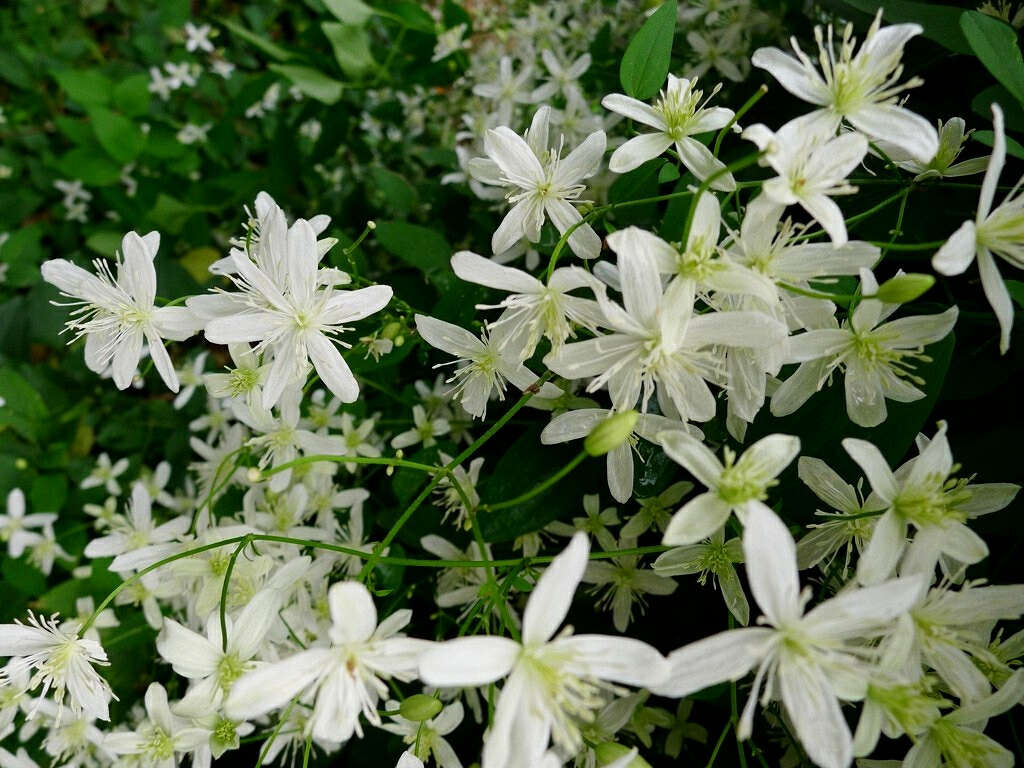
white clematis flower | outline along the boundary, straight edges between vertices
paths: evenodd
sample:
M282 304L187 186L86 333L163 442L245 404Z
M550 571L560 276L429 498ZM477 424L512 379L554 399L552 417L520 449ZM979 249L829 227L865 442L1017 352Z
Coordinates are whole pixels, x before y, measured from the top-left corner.
M666 670L663 656L645 643L630 638L599 635L572 635L570 629L554 635L565 617L588 561L589 547L585 533L577 533L566 550L551 563L531 593L523 618L522 643L498 636L465 637L441 643L422 655L419 675L428 685L450 688L478 686L506 678L496 704L493 724L485 740L482 768L515 768L539 765L550 741L573 755L581 746L580 721L591 721L606 702L602 692L613 687L604 681L649 687L662 681Z
M160 234L154 231L142 236L133 231L123 236L121 253L115 257L114 271L103 258L93 261L97 274L92 274L63 258L46 261L41 268L43 279L60 289L62 295L74 300L68 304L75 307L65 328L74 333L74 340L85 337L85 361L90 370L101 374L111 365L115 384L121 391L130 385L142 354L143 342L147 342L155 367L168 388L175 392L179 389L178 379L162 339L180 341L193 336L201 324L189 309L182 307L156 307L156 272L153 262L159 246Z
M1014 314L1013 304L994 257L998 256L1017 268L1024 268L1024 195L1020 195L1020 183L1016 185L999 206L993 207L995 192L1006 158L1006 142L1002 109L993 103L993 150L983 182L975 221L966 221L935 254L932 263L936 271L945 275L961 275L976 258L984 292L997 318L1000 328L1000 350L1004 355L1009 348Z
M606 135L602 130L592 133L566 157L561 158L561 148L549 149L548 142L550 107L543 107L536 112L530 128L524 139L504 125L488 130L484 138L484 148L490 162L470 162L470 169L477 179L489 184L508 187L508 200L513 205L491 238L494 255L503 253L524 237L531 242L538 242L544 222L549 218L562 235L583 218L575 207L586 188L581 182L599 170L606 145ZM587 259L598 257L602 241L588 224L582 224L568 237L568 245L578 257Z
M9 492L6 502L6 513L0 516L0 542L7 542L8 557L19 559L27 547L39 543L43 538L42 534L29 529L50 526L57 520L58 515L54 513L25 514L26 506L25 497L22 489L14 488Z
M315 695L315 703L307 727L314 738L332 741L346 741L354 734L362 736L359 714L376 726L382 724L376 706L389 692L384 680L392 677L407 683L415 677L419 657L428 643L398 634L411 618L411 610L399 610L379 624L373 599L366 587L357 582L340 582L331 586L327 598L332 623L328 635L329 645L313 647L244 675L236 681L224 704L225 713L234 720L248 720L284 706L297 694Z
M721 84L716 85L707 99L703 100L703 92L696 89L697 79L678 78L669 73L668 83L657 102L652 106L622 94L610 94L602 99L602 107L655 129L655 133L646 133L632 138L615 150L609 162L610 169L616 173L625 173L662 154L674 145L684 167L702 181L719 172L710 187L717 190L731 191L736 188L735 181L722 162L715 157L707 147L691 136L721 129L733 119L734 111L721 107L708 108L707 103L721 89Z
M777 484L776 477L789 465L800 451L800 438L779 434L766 436L752 445L738 458L730 448L724 448L724 464L699 440L687 434L676 431L658 434L658 439L667 455L685 468L710 490L691 499L678 510L666 528L663 543L671 546L693 544L709 537L723 527L732 512L736 513L741 523L754 507L766 508L767 489Z
M820 26L814 29L820 53L821 72L810 57L802 50L794 37L791 41L796 58L775 47L757 49L751 60L754 66L767 70L790 93L821 108L799 119L806 124L824 127L826 133L834 134L844 120L871 139L886 141L926 164L934 157L939 145L937 131L927 120L899 105L898 94L923 82L917 77L898 85L902 72L901 58L906 41L924 31L920 24L900 24L880 28L882 12L880 8L856 56L852 24L845 25L837 54L833 46L832 27L828 27L827 38Z
M656 390L662 412L687 420L707 421L714 416L717 404L705 380L718 378L718 358L712 346L764 347L776 344L786 337L786 327L757 311L713 312L699 315L694 312L694 284L690 281L673 282L665 291L656 261L641 241L642 233L632 226L608 237L618 254L623 307L600 294L596 295L612 334L566 345L546 356L545 364L560 375L573 379L594 376L587 390L592 392L607 384L615 410L632 409L639 401L644 412Z
M519 389L525 391L539 380L517 357L510 354L502 354L498 340L486 335L479 339L464 328L424 315L415 315L417 331L430 345L458 358L455 362L458 366L448 382L456 384L450 395L459 400L468 413L475 417L482 418L486 415L487 403L494 390L503 401L506 383L510 383ZM549 383L545 383L537 393L539 397L559 397L562 391Z
M852 760L852 738L838 701L863 698L871 668L870 653L857 641L889 633L895 619L905 614L925 588L922 578L897 579L874 587L848 591L804 613L810 591L800 592L794 542L782 521L768 508L756 504L747 513L743 542L745 565L750 586L767 626L729 630L680 648L668 657L672 669L666 683L653 689L658 694L681 698L721 682L738 680L757 667L753 687L738 724L737 735L741 740L750 737L756 703L780 699L808 756L821 768L847 768Z
M571 295L571 291L586 288L595 293L603 290L603 285L587 271L577 267L565 267L554 270L546 285L525 271L501 265L468 251L460 251L451 258L452 269L461 280L512 293L496 307L505 309L497 321L487 324L491 335L503 356L517 356L521 361L531 357L542 337L550 339L553 348L558 348L569 338L575 338L575 323L595 332L604 317L597 303L592 299Z
M797 119L789 122L774 133L762 123L749 126L742 136L755 143L764 154L761 162L772 167L779 175L762 183L762 194L774 203L784 206L799 204L823 227L836 247L845 245L848 239L843 212L830 196L853 194L857 189L845 182L847 175L862 161L868 150L868 143L863 135L853 132L836 137L829 125L809 125Z

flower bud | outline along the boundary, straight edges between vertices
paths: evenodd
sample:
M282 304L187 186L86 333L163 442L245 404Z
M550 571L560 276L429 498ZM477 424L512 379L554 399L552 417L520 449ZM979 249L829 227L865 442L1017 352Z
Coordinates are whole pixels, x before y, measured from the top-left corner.
M423 694L416 694L405 699L400 705L399 714L408 720L415 722L425 721L437 715L443 707L442 703L434 697Z
M919 297L931 288L936 279L931 275L912 273L898 275L886 281L880 286L872 297L885 303L900 304L909 302Z
M393 321L384 326L380 334L382 338L390 339L394 340L400 332L402 328L401 322Z
M640 415L634 410L626 410L613 415L596 425L584 440L585 451L592 456L598 456L606 454L623 443L629 438Z
M629 748L620 744L612 742L606 742L596 746L594 750L598 766L605 766L623 758L633 751ZM626 768L651 768L650 764L638 755L634 759L627 764Z
M261 481L263 477L262 473L259 468L254 467L250 467L247 472L247 480L251 483L256 483Z

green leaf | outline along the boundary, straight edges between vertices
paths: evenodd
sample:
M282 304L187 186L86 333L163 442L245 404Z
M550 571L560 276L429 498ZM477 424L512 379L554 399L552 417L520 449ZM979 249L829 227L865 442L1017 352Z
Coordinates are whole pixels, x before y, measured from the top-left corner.
M66 70L61 72L57 72L54 76L62 90L74 101L84 106L104 105L109 104L113 87L111 80L96 70L86 70L80 71Z
M147 114L151 98L151 94L148 88L149 82L148 76L140 73L124 79L114 88L112 96L114 106L127 116L135 117Z
M136 159L144 147L146 138L139 128L128 118L102 107L93 107L89 112L94 133L100 144L112 158L122 164L127 164Z
M227 20L221 20L221 23L236 36L256 47L273 58L279 61L285 61L293 57L292 53L280 46L258 35L237 23Z
M1015 29L1003 21L976 11L967 11L960 17L960 26L972 49L991 74L1020 102L1024 102L1024 64Z
M1010 136L1005 136L1006 150L1008 154L1019 159L1024 159L1024 147L1018 142ZM971 137L983 145L990 148L993 146L994 138L994 133L990 130L980 130L972 132Z
M483 536L488 541L504 541L539 530L555 519L568 517L579 508L581 498L585 493L592 492L604 482L605 464L603 460L587 460L564 478L543 492L517 505L499 510L480 513L478 518ZM565 465L578 453L579 444L544 445L540 443L540 424L530 427L503 453L493 468L493 472L480 485L480 496L485 503L497 503L522 495Z
M112 257L115 252L120 249L122 238L122 234L115 231L105 230L101 230L91 234L86 241L86 246L91 250L104 257Z
M186 222L193 215L203 209L181 201L166 194L160 193L154 206L148 214L148 219L158 229L173 234L180 233Z
M879 8L883 8L883 18L890 23L912 22L920 24L923 28L923 36L956 53L970 53L971 49L960 27L960 18L963 8L911 0L845 0L846 4L854 8L874 15Z
M1000 105L1003 111L1007 129L1018 131L1024 131L1024 107L1016 101L1012 94L1005 88L997 83L981 91L971 102L972 111L988 123L992 120L991 104L995 103Z
M628 96L645 101L656 95L666 79L669 69L676 22L676 0L668 0L648 18L629 43L620 65L620 81Z
M1024 282L1013 280L1005 280L1006 286L1013 300L1022 308L1024 308Z
M369 38L365 29L361 27L335 22L323 22L320 27L331 44L336 59L340 67L350 79L360 79L364 73L373 68L375 64L369 45Z
M116 163L96 150L80 147L70 151L57 160L56 166L65 177L72 179L80 179L87 186L108 186L119 182L121 174L121 167Z
M5 557L0 568L5 585L9 585L22 594L35 597L44 593L47 588L46 577L34 566L23 559L16 560Z
M326 104L334 104L340 99L344 85L339 81L334 79L315 69L305 66L272 64L268 68L288 78L301 92L308 96Z
M35 441L41 426L48 416L48 410L45 403L34 387L15 371L8 369L0 369L0 395L5 401L4 407L0 408L0 434L5 426L9 426L28 440Z
M451 283L450 258L453 250L443 235L432 229L400 221L384 221L377 223L375 234L377 242L386 250L407 263L423 272L427 279L436 284Z
M375 13L374 9L359 0L324 0L325 5L343 24L361 26Z
M671 163L666 163L660 170L658 174L658 184L662 184L674 181L680 178L680 173L678 167Z
M34 478L29 495L31 513L50 513L59 512L67 499L68 491L68 482L65 474L45 474Z
M409 29L430 34L435 34L435 23L432 17L420 4L415 2L402 1L395 4L392 9L393 17Z
M416 205L419 199L416 189L402 175L381 166L375 166L370 169L372 181L372 189L380 198L378 202L400 216L408 215Z

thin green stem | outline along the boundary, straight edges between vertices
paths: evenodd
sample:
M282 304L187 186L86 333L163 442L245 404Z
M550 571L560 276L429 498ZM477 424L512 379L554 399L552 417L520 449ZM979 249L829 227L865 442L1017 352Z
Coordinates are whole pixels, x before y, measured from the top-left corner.
M231 576L233 572L237 558L242 551L249 543L249 539L243 538L231 555L223 579L220 596L219 617L222 640L222 652L227 653L228 639L226 623L226 610L227 598Z
M759 89L745 102L733 116L731 120L721 129L716 137L713 150L713 154L717 159L720 149L724 137L741 118L767 93L768 89L766 85L761 85Z
M513 498L491 504L484 504L480 507L489 511L494 511L515 506L529 500L542 493L555 484L571 472L590 455L585 451L581 451L563 467L540 483L536 485L528 491Z
M257 762L255 768L261 768L266 756L277 737L282 727L302 692L296 695L292 699L280 717L268 741L263 745Z

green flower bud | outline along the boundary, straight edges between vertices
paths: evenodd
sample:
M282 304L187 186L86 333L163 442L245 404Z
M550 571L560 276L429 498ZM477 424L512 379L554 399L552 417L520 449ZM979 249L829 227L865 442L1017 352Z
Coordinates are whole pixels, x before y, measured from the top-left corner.
M888 280L880 286L875 294L871 297L886 303L897 303L901 304L909 302L919 297L930 289L936 280L932 275L916 274L899 275Z
M606 742L596 746L594 750L597 760L597 766L604 766L622 758L630 752L630 748L620 744L612 742ZM628 764L627 768L651 768L650 764L638 755Z
M400 715L410 721L419 722L425 721L437 715L443 707L442 703L434 697L423 694L417 694L407 698L402 702L398 711Z
M638 413L634 410L628 410L614 414L597 425L584 440L585 451L592 456L604 455L628 440L639 417Z
M402 328L401 322L393 321L385 325L381 331L380 337L393 340L400 332Z

